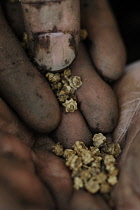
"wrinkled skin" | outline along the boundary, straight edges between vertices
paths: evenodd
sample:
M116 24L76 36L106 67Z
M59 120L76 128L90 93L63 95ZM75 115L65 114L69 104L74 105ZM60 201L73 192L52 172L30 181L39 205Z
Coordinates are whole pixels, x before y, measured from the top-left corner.
M79 209L88 210L92 209L101 210L111 209L109 207L100 196L92 195L82 190L78 191L73 190L70 173L61 159L53 155L50 150L54 142L44 134L38 134L33 132L29 127L33 127L34 129L39 131L47 129L41 125L35 129L34 126L28 126L24 124L3 99L0 99L0 209L19 209L35 210L56 209ZM121 210L126 209L139 209L139 169L137 165L139 162L139 116L140 108L139 110L140 74L140 63L129 66L121 80L119 80L114 88L119 103L120 115L118 123L113 135L114 141L122 143L123 151L120 161L120 174L119 181L112 194L116 208ZM88 137L85 143L89 144L92 135L89 129L94 132L100 130L104 132L110 132L113 128L106 129L107 123L100 124L100 129L91 125L99 123L90 119L90 113L93 113L93 107L86 109L86 102L82 96L86 98L84 91L95 94L93 99L89 94L90 101L98 99L98 92L93 92L102 86L105 86L106 91L102 93L102 97L105 95L103 106L99 110L100 117L104 116L101 110L106 110L110 111L110 107L103 108L108 99L107 95L113 94L111 89L98 75L94 70L92 65L82 45L81 45L78 57L76 61L73 65L73 75L80 75L83 79L83 90L79 89L77 92L78 99L81 103L82 116L79 110L75 114L71 114L70 119L64 128L63 119L65 122L65 113L61 120L60 125L52 136L63 143L67 147L71 147L77 134L81 135L78 139L85 140L84 131ZM96 55L95 65L98 64L98 52L96 51L92 54L93 47L90 52L92 56ZM73 133L71 123L76 121L77 119L81 119L75 123L77 133ZM86 80L94 79L93 84L89 80L89 84L92 84L87 90ZM88 75L83 72L86 67L90 76L86 78ZM103 120L111 118L110 115L103 117ZM114 109L116 110L115 99L113 95ZM102 47L99 42L97 42L97 46ZM85 67L79 71L81 65ZM26 93L22 95L24 101ZM102 68L102 76L105 68ZM34 104L31 104L31 108L34 108ZM101 104L100 99L97 106ZM100 86L96 85L97 80ZM43 77L39 77L40 82ZM108 77L110 80L115 78ZM12 108L13 106L7 99ZM29 106L24 108L28 110ZM27 66L29 61L26 60ZM121 56L125 60L125 56ZM124 54L123 49L121 54ZM30 96L30 89L28 89L29 93ZM47 122L50 122L48 117ZM90 126L87 126L87 121ZM62 131L66 132L64 135Z
M0 195L1 200L0 205L0 209L26 209L39 209L55 209L57 205L57 209L79 209L88 210L93 208L99 210L106 209L110 209L100 196L92 195L82 190L78 191L73 191L72 182L69 171L64 164L63 160L53 155L50 151L51 148L54 143L50 138L45 135L36 135L26 128L16 116L1 99L0 104L1 113L0 114L0 165L0 184L1 188ZM140 139L140 126L139 128L140 118L139 96L140 88L139 84L140 78L140 61L127 67L123 77L115 86L115 91L118 98L120 110L120 116L118 124L113 134L114 136L114 141L121 143L123 150L119 163L120 171L119 181L112 193L115 204L117 210L124 210L139 209L140 202L139 197L139 169L138 165L140 159L139 155ZM129 113L126 118L126 112ZM131 86L127 86L131 82ZM121 134L123 138L119 138ZM128 118L129 122L129 127L128 124Z

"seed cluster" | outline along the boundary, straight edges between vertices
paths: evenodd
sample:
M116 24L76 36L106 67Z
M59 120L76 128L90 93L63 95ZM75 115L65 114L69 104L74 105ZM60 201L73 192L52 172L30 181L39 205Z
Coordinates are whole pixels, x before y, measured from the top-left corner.
M104 195L110 193L110 192L112 188L117 182L118 169L116 163L116 159L119 155L121 151L120 146L119 144L115 144L112 142L108 141L104 135L100 133L99 134L95 134L93 138L93 146L90 146L90 148L86 147L84 143L80 141L76 141L72 148L73 149L64 149L62 145L59 143L52 147L52 151L58 156L62 156L65 160L67 165L72 172L72 176L74 184L74 188L77 190L81 188L85 189L89 192L93 194L99 192Z
M76 99L75 92L82 84L81 78L78 76L71 76L71 70L69 69L65 69L63 73L48 73L46 74L46 78L47 78L50 84L53 91L61 105L65 107L66 112L74 112L76 109L77 111L77 104Z

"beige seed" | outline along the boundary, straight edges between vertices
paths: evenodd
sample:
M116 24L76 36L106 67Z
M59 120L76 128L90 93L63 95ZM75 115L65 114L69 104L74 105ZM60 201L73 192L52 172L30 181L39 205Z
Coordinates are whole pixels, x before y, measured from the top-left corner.
M95 193L99 191L100 187L97 181L95 181L92 177L86 184L85 182L85 187L89 192L94 194Z
M83 183L82 179L78 178L80 177L75 177L74 180L74 187L77 191L78 190L81 188L83 188Z
M80 37L81 41L85 40L88 36L88 34L87 30L83 29L81 29L80 33Z
M100 192L104 194L105 193L109 193L111 190L111 186L106 182L105 182L101 184L100 187Z
M115 176L110 176L108 179L108 183L112 185L115 185L117 182L117 177Z
M59 143L56 144L56 145L52 147L52 152L56 154L58 156L62 156L64 152L64 150L63 146Z
M71 78L70 76L69 83L72 88L76 90L81 87L82 83L81 78L78 76L72 76Z
M62 105L66 108L66 112L75 112L73 111L77 110L77 102L72 99L68 100L66 100L64 104L63 102Z
M106 137L101 133L97 133L99 134L95 134L93 137L93 145L98 148L104 143L105 140L106 142Z

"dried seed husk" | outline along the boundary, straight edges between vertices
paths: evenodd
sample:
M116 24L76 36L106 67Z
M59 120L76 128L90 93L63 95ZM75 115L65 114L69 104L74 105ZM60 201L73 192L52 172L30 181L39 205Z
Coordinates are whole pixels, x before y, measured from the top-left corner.
M77 102L75 101L71 98L70 100L66 100L64 104L63 102L62 105L66 108L66 112L75 112L73 111L77 110Z
M74 188L77 190L82 188L93 194L99 192L104 195L104 197L110 193L113 186L117 183L118 179L117 178L119 170L116 166L116 159L121 150L120 151L120 146L115 146L114 143L110 142L108 143L105 136L102 136L104 135L100 133L93 136L93 146L87 147L84 143L80 141L76 141L72 148L73 149L65 149L63 153L63 157L65 158L66 162L66 164L72 172L72 176L74 184ZM113 148L118 148L116 149Z
M81 29L80 33L80 37L81 41L83 41L87 39L88 35L88 33L86 29Z
M87 182L86 181L85 186L86 190L87 190L91 193L97 193L99 191L100 187L97 181L96 181L92 178Z
M95 134L93 137L93 145L98 148L104 143L105 140L106 142L106 137L101 133L97 133L99 134Z
M52 152L56 154L58 156L63 156L64 152L64 150L63 146L59 143L58 143L54 146L52 146Z

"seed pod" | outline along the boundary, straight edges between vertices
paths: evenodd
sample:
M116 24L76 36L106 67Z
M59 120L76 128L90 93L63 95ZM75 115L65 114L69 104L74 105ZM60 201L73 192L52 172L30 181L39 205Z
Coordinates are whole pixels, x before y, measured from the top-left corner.
M83 183L82 179L78 178L80 177L75 177L74 180L74 188L78 190L79 189L83 187Z
M56 154L58 156L62 156L64 152L63 146L59 143L56 144L56 145L52 147L52 152Z
M78 76L72 76L69 80L70 85L74 90L75 88L75 90L79 88L82 84L81 78Z
M66 100L65 103L61 104L65 107L66 107L66 112L75 112L73 111L77 110L77 102L72 99L68 100Z
M93 138L93 145L98 148L103 144L106 139L105 135L104 137L102 133L97 133L99 134L95 134Z

